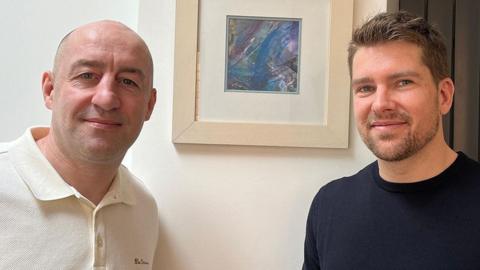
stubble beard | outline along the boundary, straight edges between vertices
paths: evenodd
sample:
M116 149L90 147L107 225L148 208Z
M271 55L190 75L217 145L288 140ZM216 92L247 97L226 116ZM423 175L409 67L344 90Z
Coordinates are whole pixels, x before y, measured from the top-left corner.
M395 134L382 134L376 138L373 137L369 132L371 126L367 125L367 130L363 132L360 132L363 140L366 145L378 159L391 162L404 160L414 155L426 146L434 138L438 131L439 127L439 117L432 117L429 128L421 133L418 132L414 133L411 129L405 137L398 139ZM409 115L395 113L387 118L392 119L396 117L407 121L409 126L411 122ZM387 147L383 146L388 143L392 144ZM399 141L397 143L393 140Z

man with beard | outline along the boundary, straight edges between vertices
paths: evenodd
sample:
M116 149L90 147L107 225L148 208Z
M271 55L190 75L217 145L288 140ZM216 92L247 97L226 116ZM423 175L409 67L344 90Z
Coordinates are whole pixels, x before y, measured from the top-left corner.
M366 269L370 270L401 269L480 269L480 165L460 152L456 153L445 142L442 127L441 117L449 111L452 104L454 85L448 74L446 49L440 33L423 19L404 12L379 14L354 31L348 51L355 120L362 139L378 159L354 175L336 180L322 187L312 202L307 222L303 270L333 269L337 270Z
M158 235L158 216L155 201L144 185L120 164L122 159L141 131L144 122L150 118L156 99L156 91L153 87L153 62L147 45L136 33L122 24L112 21L99 21L79 27L67 35L59 44L52 71L42 74L42 91L46 107L52 111L51 126L30 128L24 135L14 142L0 146L0 269L151 269Z

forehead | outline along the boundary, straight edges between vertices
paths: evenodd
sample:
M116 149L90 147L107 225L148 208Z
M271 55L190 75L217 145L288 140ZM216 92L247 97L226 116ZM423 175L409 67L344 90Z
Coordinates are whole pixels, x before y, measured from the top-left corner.
M77 29L66 38L59 48L58 57L58 64L61 66L70 66L74 61L85 60L94 60L98 62L105 62L106 65L113 64L116 66L124 66L136 68L144 70L146 74L150 74L152 69L151 58L145 43L133 32L127 28L121 27L117 25L107 24L101 24Z
M422 51L420 47L412 43L401 41L393 41L370 46L362 47L358 49L353 59L352 66L352 79L358 77L383 73L398 72L399 70L410 69L428 69L422 59Z

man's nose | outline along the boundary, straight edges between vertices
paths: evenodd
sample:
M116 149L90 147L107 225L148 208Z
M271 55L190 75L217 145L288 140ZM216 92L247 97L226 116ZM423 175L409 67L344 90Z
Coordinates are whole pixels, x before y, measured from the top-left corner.
M392 93L387 87L383 86L377 86L377 87L372 105L372 111L373 111L378 114L382 113L389 110L393 110L395 106L395 104Z
M116 109L120 107L120 100L118 96L117 90L117 83L115 79L107 77L103 77L101 81L97 86L93 97L92 98L92 104L93 104L105 111L108 111Z

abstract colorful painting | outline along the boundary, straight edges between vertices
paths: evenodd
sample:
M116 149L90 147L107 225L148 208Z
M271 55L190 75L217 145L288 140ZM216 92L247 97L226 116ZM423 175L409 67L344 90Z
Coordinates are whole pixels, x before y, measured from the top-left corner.
M227 16L226 68L225 91L260 92L285 93L299 93L300 42L301 19L286 19L257 17Z

